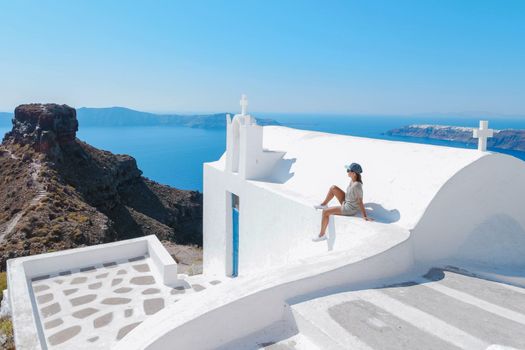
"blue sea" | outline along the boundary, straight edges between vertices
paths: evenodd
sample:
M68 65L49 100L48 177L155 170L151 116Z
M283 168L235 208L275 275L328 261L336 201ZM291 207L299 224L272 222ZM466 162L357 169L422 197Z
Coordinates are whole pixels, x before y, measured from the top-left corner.
M138 165L146 177L158 182L182 189L202 190L202 163L217 160L225 150L225 130L198 129L183 127L84 127L80 126L78 137L96 147L116 153L130 154L137 159ZM274 119L283 125L301 129L312 130L356 136L466 148L465 144L455 142L404 137L393 137L383 134L388 130L411 124L436 124L471 127L477 127L480 119L463 117L420 117L317 115L305 115L257 114L257 117ZM489 118L491 129L525 129L525 118ZM525 161L525 152L493 150L509 154ZM0 124L0 136L10 129L7 124Z

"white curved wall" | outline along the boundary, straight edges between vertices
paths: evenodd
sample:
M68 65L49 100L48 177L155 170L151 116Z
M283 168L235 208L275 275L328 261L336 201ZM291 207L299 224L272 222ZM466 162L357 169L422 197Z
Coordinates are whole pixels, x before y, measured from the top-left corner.
M450 179L437 194L429 205L420 221L412 232L411 238L414 244L415 260L428 263L442 261L463 261L471 264L505 268L525 267L525 162L513 157L500 154L490 154L467 166Z
M293 325L287 322L288 303L291 299L320 296L328 292L337 292L358 286L376 287L386 283L392 283L392 278L408 270L412 265L411 246L409 240L404 241L388 249L377 247L375 253L371 248L372 256L364 259L359 258L359 253L322 256L257 275L244 279L238 279L235 284L226 284L189 296L148 318L119 342L113 350L134 350L142 349L153 350L176 349L209 350L218 348L222 345L247 337L251 340L250 346L254 345L256 341L252 336L262 330L274 329L257 341L264 342L275 340L278 333Z

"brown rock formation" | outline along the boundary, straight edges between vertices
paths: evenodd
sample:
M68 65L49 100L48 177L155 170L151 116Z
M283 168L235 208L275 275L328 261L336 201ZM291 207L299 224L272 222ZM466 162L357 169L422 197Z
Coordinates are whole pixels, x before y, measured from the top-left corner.
M144 177L131 156L114 154L97 149L77 139L78 123L75 110L65 105L47 104L32 104L16 107L12 131L6 134L0 148L0 269L4 269L7 258L100 243L152 234L156 234L161 239L168 240L181 244L202 244L202 196L199 192L179 190L156 183Z
M15 117L13 120L13 128L11 132L6 135L5 139L11 139L20 144L29 144L33 146L35 150L43 153L49 156L56 157L60 155L60 146L71 144L75 142L78 123L75 110L67 105L47 104L29 104L18 106L15 110Z

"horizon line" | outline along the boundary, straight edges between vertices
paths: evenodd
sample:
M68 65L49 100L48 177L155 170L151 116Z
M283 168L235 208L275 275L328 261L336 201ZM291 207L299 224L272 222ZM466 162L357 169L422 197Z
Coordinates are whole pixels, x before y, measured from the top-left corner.
M313 116L317 115L324 116L344 116L399 117L449 117L479 118L483 116L501 118L524 118L525 114L509 114L493 112L473 111L449 112L422 112L389 114L369 112L330 112L314 111L310 112L290 111L286 112L280 111L252 111L247 114L252 114L297 115ZM79 107L71 107L76 110L84 108L87 109L107 109L120 108L143 113L148 113L162 116L177 115L183 115L187 116L196 115L228 114L235 115L239 112L219 111L166 111L144 110L123 106L113 106L95 107L81 106ZM14 114L14 108L12 112L0 110L0 113Z

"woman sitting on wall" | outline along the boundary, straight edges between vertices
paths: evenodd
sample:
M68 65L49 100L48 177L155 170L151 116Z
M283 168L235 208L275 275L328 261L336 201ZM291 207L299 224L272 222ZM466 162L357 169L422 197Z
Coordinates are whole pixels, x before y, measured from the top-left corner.
M346 193L341 189L335 185L331 186L325 199L321 204L314 207L317 209L323 209L320 234L312 239L315 241L319 241L326 240L326 231L329 221L330 215L339 215L352 216L357 214L359 209L361 211L363 218L367 221L373 221L373 219L368 217L365 210L363 202L363 196L362 181L361 177L362 169L360 165L356 163L352 163L351 165L346 165L345 167L349 176L352 180L347 188ZM328 207L327 205L335 196L341 204L340 206Z

